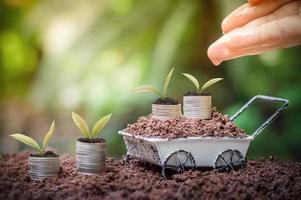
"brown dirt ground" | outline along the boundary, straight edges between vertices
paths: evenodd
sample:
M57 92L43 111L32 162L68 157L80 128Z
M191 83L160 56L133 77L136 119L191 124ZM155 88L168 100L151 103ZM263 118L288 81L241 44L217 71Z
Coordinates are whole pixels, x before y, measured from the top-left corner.
M28 153L24 152L19 154L11 156L6 156L0 162L0 199L6 200L13 199L234 199L301 199L301 163L275 160L274 159L250 161L247 162L247 167L241 170L221 173L214 170L202 171L198 170L185 172L181 174L175 174L171 176L166 180L162 179L159 168L154 166L137 161L131 160L127 166L123 160L107 159L107 170L98 176L88 176L77 173L75 166L75 157L67 156L61 156L61 172L58 178L49 179L42 181L31 181L27 174L28 167L27 162Z

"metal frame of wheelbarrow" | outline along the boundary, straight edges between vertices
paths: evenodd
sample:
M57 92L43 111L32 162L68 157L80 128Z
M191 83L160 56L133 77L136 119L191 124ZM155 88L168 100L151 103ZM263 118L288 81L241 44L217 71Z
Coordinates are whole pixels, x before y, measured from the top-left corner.
M245 166L245 156L251 141L267 127L280 113L286 109L289 103L287 99L273 97L261 95L257 95L252 98L235 113L230 119L230 121L234 121L236 119L250 106L257 100L263 100L271 102L279 102L283 105L274 112L263 124L256 129L254 133L246 138L211 137L197 137L179 138L171 140L155 138L147 138L140 136L134 136L123 131L119 132L123 137L128 149L127 154L127 159L131 156L155 164L162 166L162 174L165 178L165 170L169 168L173 169L179 172L183 171L189 168L200 167L212 167L219 169L225 169L230 170L239 167ZM231 155L231 159L230 159L227 155ZM231 160L233 156L235 159Z
M269 96L261 95L256 95L251 99L238 111L230 118L230 121L233 121L237 118L250 106L258 99L264 100L266 101L283 103L282 106L275 111L272 116L271 116L258 128L255 131L252 135L254 138L260 134L266 127L278 117L280 113L284 111L288 106L289 104L289 100L282 98L273 97Z
M255 139L266 127L270 124L288 107L289 101L288 99L274 97L262 95L256 95L240 108L240 110L235 113L230 119L230 121L234 121L236 119L249 107L257 100L263 100L267 101L274 102L282 103L282 106L277 109L266 121L257 128L251 136ZM233 149L226 150L220 154L218 156L215 162L215 168L223 170L229 170L233 169L238 166L243 168L246 164L246 159L238 150L234 149ZM232 155L231 156L231 162L229 162L221 155L225 153L226 152L227 152L231 151ZM223 166L217 167L218 158L219 159L223 161L225 165ZM240 158L237 160L232 162L232 157L236 151L236 155Z

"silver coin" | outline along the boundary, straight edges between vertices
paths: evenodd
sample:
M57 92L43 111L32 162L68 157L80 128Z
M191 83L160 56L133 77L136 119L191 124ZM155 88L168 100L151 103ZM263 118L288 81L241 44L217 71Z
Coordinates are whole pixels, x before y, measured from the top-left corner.
M28 170L29 175L32 180L39 180L50 177L54 177L58 176L60 170L59 161L59 157L29 157L28 161L29 165L29 172Z
M161 120L176 119L180 118L181 114L181 104L175 105L164 105L152 104L152 116L156 118Z
M78 141L77 140L76 147L76 163L77 171L78 171L85 174L97 174L103 171L104 171L105 167L106 159L106 147L105 143L86 143Z
M183 99L183 106L184 116L189 118L204 119L210 119L212 114L211 111L211 96L184 96Z

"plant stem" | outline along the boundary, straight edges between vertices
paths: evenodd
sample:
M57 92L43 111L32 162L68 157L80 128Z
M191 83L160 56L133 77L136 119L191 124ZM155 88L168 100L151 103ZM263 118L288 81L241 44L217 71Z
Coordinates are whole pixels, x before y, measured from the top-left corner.
M159 91L155 93L161 98L164 98L165 95L164 94L162 95Z
M41 156L45 155L44 154L44 150L45 150L42 146L42 149L39 145L38 151Z

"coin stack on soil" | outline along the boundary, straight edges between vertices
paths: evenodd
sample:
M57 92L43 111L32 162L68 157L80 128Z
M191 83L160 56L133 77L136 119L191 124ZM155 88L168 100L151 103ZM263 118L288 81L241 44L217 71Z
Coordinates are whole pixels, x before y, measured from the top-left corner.
M31 155L28 159L29 165L29 175L32 180L41 180L45 178L53 177L57 177L59 173L60 169L59 162L59 158L58 156L54 157L31 157Z
M100 173L100 172L104 171L105 167L106 151L106 146L105 142L97 143L90 143L77 141L76 146L76 160L77 170L82 173L85 174L91 175Z
M181 116L181 104L173 105L168 105L156 104L152 104L152 116L155 118L162 120L175 119L179 119Z
M183 101L183 106L184 116L188 118L203 119L211 119L211 96L205 96L199 95L201 96L184 96Z

